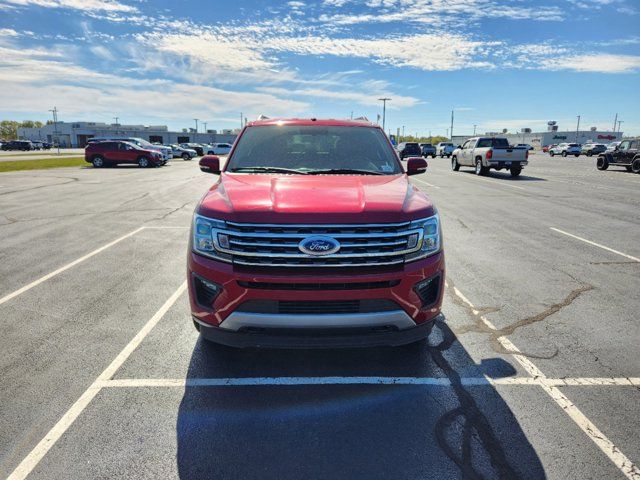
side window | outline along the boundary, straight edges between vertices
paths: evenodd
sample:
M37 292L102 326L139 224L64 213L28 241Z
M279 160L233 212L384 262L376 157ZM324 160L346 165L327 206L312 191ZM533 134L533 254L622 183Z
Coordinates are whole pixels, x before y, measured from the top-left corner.
M637 141L632 141L630 147L630 149L638 149L638 141L636 140Z
M466 141L462 146L461 148L464 149L468 148L470 144L470 141Z
M619 149L619 150L624 151L628 150L630 147L630 141L624 141L620 144Z

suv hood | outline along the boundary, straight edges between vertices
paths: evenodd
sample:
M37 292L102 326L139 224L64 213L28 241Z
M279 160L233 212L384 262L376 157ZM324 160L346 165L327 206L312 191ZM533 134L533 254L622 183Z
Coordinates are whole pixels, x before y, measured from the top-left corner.
M232 221L256 223L385 223L406 221L433 215L434 207L428 197L409 182L406 175L381 176L357 175L274 175L252 174L228 174L223 172L219 181L205 194L196 210L200 215Z

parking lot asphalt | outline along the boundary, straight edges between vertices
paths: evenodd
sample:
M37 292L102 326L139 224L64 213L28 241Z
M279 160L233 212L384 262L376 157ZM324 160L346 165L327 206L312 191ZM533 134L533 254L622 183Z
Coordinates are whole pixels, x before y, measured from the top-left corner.
M188 233L193 208L215 177L200 172L196 162L172 161L164 168L75 168L0 174L0 200L0 478L407 478L516 478L585 479L640 478L640 359L638 355L640 286L640 176L622 170L596 171L594 158L554 158L536 153L518 180L501 171L479 178L468 169L451 172L448 159L430 159L428 172L411 180L434 199L442 218L447 265L447 285L443 313L429 341L401 348L325 350L236 350L202 343L191 323L184 283Z

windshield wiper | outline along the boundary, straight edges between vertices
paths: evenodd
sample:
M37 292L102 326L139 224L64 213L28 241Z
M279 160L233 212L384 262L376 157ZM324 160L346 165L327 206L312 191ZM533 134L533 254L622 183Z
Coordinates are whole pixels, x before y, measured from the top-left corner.
M263 166L253 166L249 167L240 167L229 170L232 172L243 172L266 173L280 173L303 174L307 174L307 172L294 169L283 168L279 167Z
M308 174L312 175L323 174L354 174L377 175L385 175L385 173L377 171L368 170L360 169L340 168L331 169L315 170L308 171Z

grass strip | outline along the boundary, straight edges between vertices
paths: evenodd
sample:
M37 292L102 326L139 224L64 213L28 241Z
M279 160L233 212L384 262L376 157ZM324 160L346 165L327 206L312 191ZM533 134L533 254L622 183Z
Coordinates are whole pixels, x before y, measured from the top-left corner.
M84 156L78 156L74 157L70 157L46 159L32 160L0 161L0 173L13 171L32 170L49 169L66 167L89 166L90 164L84 161Z

